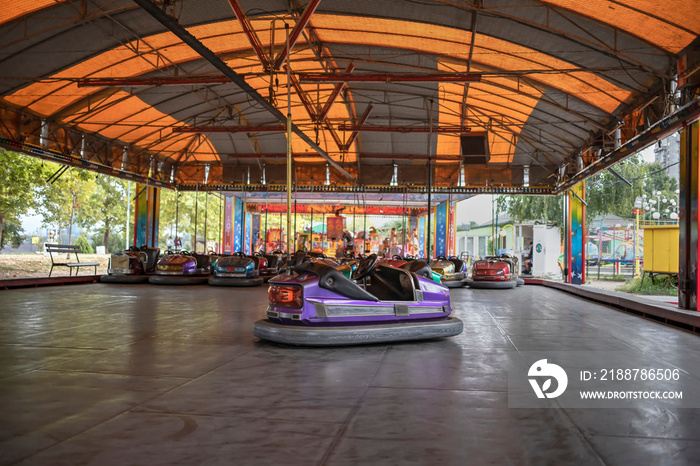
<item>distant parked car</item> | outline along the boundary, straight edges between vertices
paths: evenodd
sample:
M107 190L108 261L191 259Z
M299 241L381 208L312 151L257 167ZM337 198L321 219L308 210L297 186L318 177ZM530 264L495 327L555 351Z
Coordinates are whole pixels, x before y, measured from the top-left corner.
M589 265L596 265L600 260L600 254L598 246L595 243L589 242L586 245L586 260Z

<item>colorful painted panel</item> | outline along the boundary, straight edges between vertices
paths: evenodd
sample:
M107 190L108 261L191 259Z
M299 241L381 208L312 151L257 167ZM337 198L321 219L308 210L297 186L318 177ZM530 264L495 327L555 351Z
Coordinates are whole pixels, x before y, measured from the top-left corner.
M456 255L456 203L454 202L449 203L448 222L448 234L447 253L450 257Z
M233 220L234 200L233 196L225 196L224 219L223 246L223 254L230 254L234 251L232 250L233 226Z
M447 232L448 210L448 202L443 202L436 207L436 222L435 229L436 233L435 242L435 248L436 256L447 256Z
M419 257L425 257L425 243L426 221L427 216L423 216L418 218L418 250L415 254Z
M261 227L261 214L253 214L252 219L252 240L251 244L254 251L258 251L260 246L262 245L262 240L258 240L261 238L260 226Z
M137 185L137 194L135 206L135 217L133 245L138 247L142 246L157 247L158 243L158 236L160 205L160 193L159 189L142 185Z
M345 217L339 216L330 216L326 218L327 226L327 237L333 241L337 241L341 240L345 226Z
M148 193L147 186L138 184L136 186L135 214L134 235L132 245L138 247L146 245L148 226Z
M581 200L585 200L585 182L581 182L570 189L575 195L569 192L569 201L570 205L569 214L570 236L570 261L568 282L574 284L585 284L585 278L585 206Z
M233 234L233 252L242 252L243 222L243 203L241 199L237 197L234 197Z
M427 257L431 258L435 258L436 230L436 219L435 210L434 208L430 216L430 220L431 240L429 249L430 249L427 253Z
M245 216L245 254L252 254L252 243L251 245L252 237L252 225L253 227L252 218L252 214L246 211Z

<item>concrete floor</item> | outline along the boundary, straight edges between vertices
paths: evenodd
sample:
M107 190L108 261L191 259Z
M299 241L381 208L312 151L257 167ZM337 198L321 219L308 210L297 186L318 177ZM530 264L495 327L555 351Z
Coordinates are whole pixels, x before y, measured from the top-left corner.
M686 396L700 397L700 337L536 285L504 291L458 289L451 292L455 314L465 321L465 332L457 337L425 342L343 348L292 348L263 343L252 337L252 323L263 316L267 288L164 287L95 284L0 291L0 464L97 465L222 464L251 465L484 464L585 464L684 465L700 462L700 409L670 408L648 401L633 409L512 409L507 406L507 362L514 352L537 350L627 350L633 353L631 364L667 363L684 370Z

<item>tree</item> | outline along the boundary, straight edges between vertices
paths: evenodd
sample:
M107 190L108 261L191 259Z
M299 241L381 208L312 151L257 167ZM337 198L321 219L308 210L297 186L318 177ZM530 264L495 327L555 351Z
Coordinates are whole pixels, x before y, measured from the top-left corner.
M100 241L95 243L104 245L108 253L110 246L110 234L115 231L123 233L126 214L126 203L127 197L125 181L103 175L98 175L94 183L94 190L85 200L77 215L77 222L86 229L94 229L103 236Z
M41 186L44 182L44 169L41 162L37 159L0 149L0 180L4 180L0 184L0 249L4 246L8 238L14 242L21 241L21 223L19 218L37 205L36 198L32 193L37 186Z
M38 210L44 218L43 224L47 226L54 225L59 231L68 226L69 234L68 242L71 243L72 226L76 209L80 209L85 203L94 190L94 173L79 169L69 169L52 183L45 184L39 189L40 205ZM50 165L58 166L57 164Z
M597 216L610 214L625 218L631 218L636 197L644 197L651 200L654 196L673 200L676 196L677 182L665 172L659 164L647 164L635 155L616 165L613 170L633 185L629 186L610 170L606 170L586 180L586 222ZM537 196L508 197L507 210L515 221L530 220L559 223L563 221L562 197Z
M81 235L82 236L77 237L74 244L80 248L80 252L84 254L91 254L95 253L87 238L86 237Z
M636 197L654 198L657 192L662 192L660 197L671 199L676 197L677 182L664 171L660 165L655 163L647 164L640 160L638 156L633 156L612 168L633 185L631 187L609 170L604 171L590 178L586 185L587 195L587 217L592 218L598 215L612 214L625 218L631 218Z
M563 215L561 196L519 196L517 197L509 197L506 210L514 221L532 220L547 223L561 223Z
M179 192L167 190L161 190L160 207L160 225L159 240L160 244L164 244L168 236L178 236L183 237L187 235L194 237L196 227L197 238L201 240L220 242L220 222L224 212L220 212L220 196L205 192ZM193 239L190 247L195 248Z
M15 248L19 247L27 237L23 234L24 232L20 220L17 218L6 218L3 223L3 243L0 247L0 250L5 244L9 243Z

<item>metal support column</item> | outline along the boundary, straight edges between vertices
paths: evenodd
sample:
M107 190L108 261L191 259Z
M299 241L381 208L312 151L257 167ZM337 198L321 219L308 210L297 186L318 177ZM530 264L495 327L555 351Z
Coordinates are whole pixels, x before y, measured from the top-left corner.
M585 248L586 240L585 217L585 181L572 187L567 194L568 213L567 224L567 232L566 241L568 242L567 253L565 257L565 262L567 265L567 275L566 282L580 285L585 283Z
M700 132L700 122L696 121L684 127L681 132L680 153L680 197L679 248L680 253L679 262L679 308L698 311L698 296L700 283L698 279L698 259L700 255L698 249L698 216L700 212L698 203L700 193L699 188L700 178L698 161L700 154L699 146Z
M160 206L160 189L154 187L138 185L137 183L136 189L137 193L135 207L135 217L133 237L133 246L139 246L158 247L159 220Z

